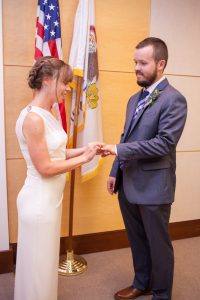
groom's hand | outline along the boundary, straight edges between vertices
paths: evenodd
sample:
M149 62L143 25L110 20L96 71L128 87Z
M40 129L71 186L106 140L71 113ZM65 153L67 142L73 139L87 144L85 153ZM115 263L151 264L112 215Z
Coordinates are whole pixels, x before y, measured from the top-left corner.
M116 155L116 145L106 144L108 145L105 145L101 147L101 151L102 153L101 152L102 157L104 157L110 155Z
M114 191L114 190L116 179L115 177L109 177L107 181L107 189L110 194L113 195Z

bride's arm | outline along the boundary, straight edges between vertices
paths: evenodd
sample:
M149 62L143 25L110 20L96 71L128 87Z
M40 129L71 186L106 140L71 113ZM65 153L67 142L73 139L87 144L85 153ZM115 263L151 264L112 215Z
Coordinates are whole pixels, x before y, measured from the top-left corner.
M29 153L32 161L35 167L39 173L43 176L52 176L64 173L69 171L91 160L95 156L96 152L96 147L85 147L85 152L79 152L78 156L71 158L67 160L61 160L51 161L48 151L47 145L45 139L45 134L44 123L40 116L36 114L31 112L27 116L24 121L23 128L23 133L25 137L27 144Z
M70 159L71 158L76 157L84 153L87 148L88 147L80 147L82 148L71 149L67 149L66 154L66 159Z
M66 155L66 159L67 159L79 156L79 155L84 154L84 153L87 149L89 147L96 148L96 152L98 152L95 154L101 154L101 149L104 145L104 143L100 142L92 142L88 144L88 147L86 146L74 149L75 148L71 149L67 149Z

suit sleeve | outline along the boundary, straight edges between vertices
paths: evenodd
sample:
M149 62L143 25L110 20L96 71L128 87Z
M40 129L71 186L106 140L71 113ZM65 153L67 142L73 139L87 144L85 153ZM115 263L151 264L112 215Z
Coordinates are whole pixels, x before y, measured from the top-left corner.
M110 174L109 176L114 177L116 177L118 171L119 165L119 160L117 155L114 161L111 169ZM122 141L124 134L123 132L121 135L120 142Z
M175 95L171 95L164 104L161 110L158 126L158 131L157 135L153 138L148 140L136 141L125 143L121 143L117 145L118 158L121 160L143 159L159 157L165 156L176 149L176 146L183 130L185 124L187 112L187 107L186 100L181 94L177 93Z

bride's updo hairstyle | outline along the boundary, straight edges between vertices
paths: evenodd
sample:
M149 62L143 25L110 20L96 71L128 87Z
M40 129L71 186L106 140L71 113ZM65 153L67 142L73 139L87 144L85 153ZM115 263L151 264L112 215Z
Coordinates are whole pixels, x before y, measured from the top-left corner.
M30 88L35 90L39 90L41 89L44 78L53 78L60 79L66 84L72 81L73 75L71 67L63 61L53 57L49 56L45 56L38 59L33 66L30 71L28 77L28 84Z

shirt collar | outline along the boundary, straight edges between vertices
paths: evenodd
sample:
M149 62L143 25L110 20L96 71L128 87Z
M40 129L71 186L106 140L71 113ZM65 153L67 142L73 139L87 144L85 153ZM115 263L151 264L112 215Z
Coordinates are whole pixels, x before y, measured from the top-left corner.
M159 80L154 83L146 89L149 93L150 94L153 92L157 85L165 79L166 79L166 76L162 76Z

